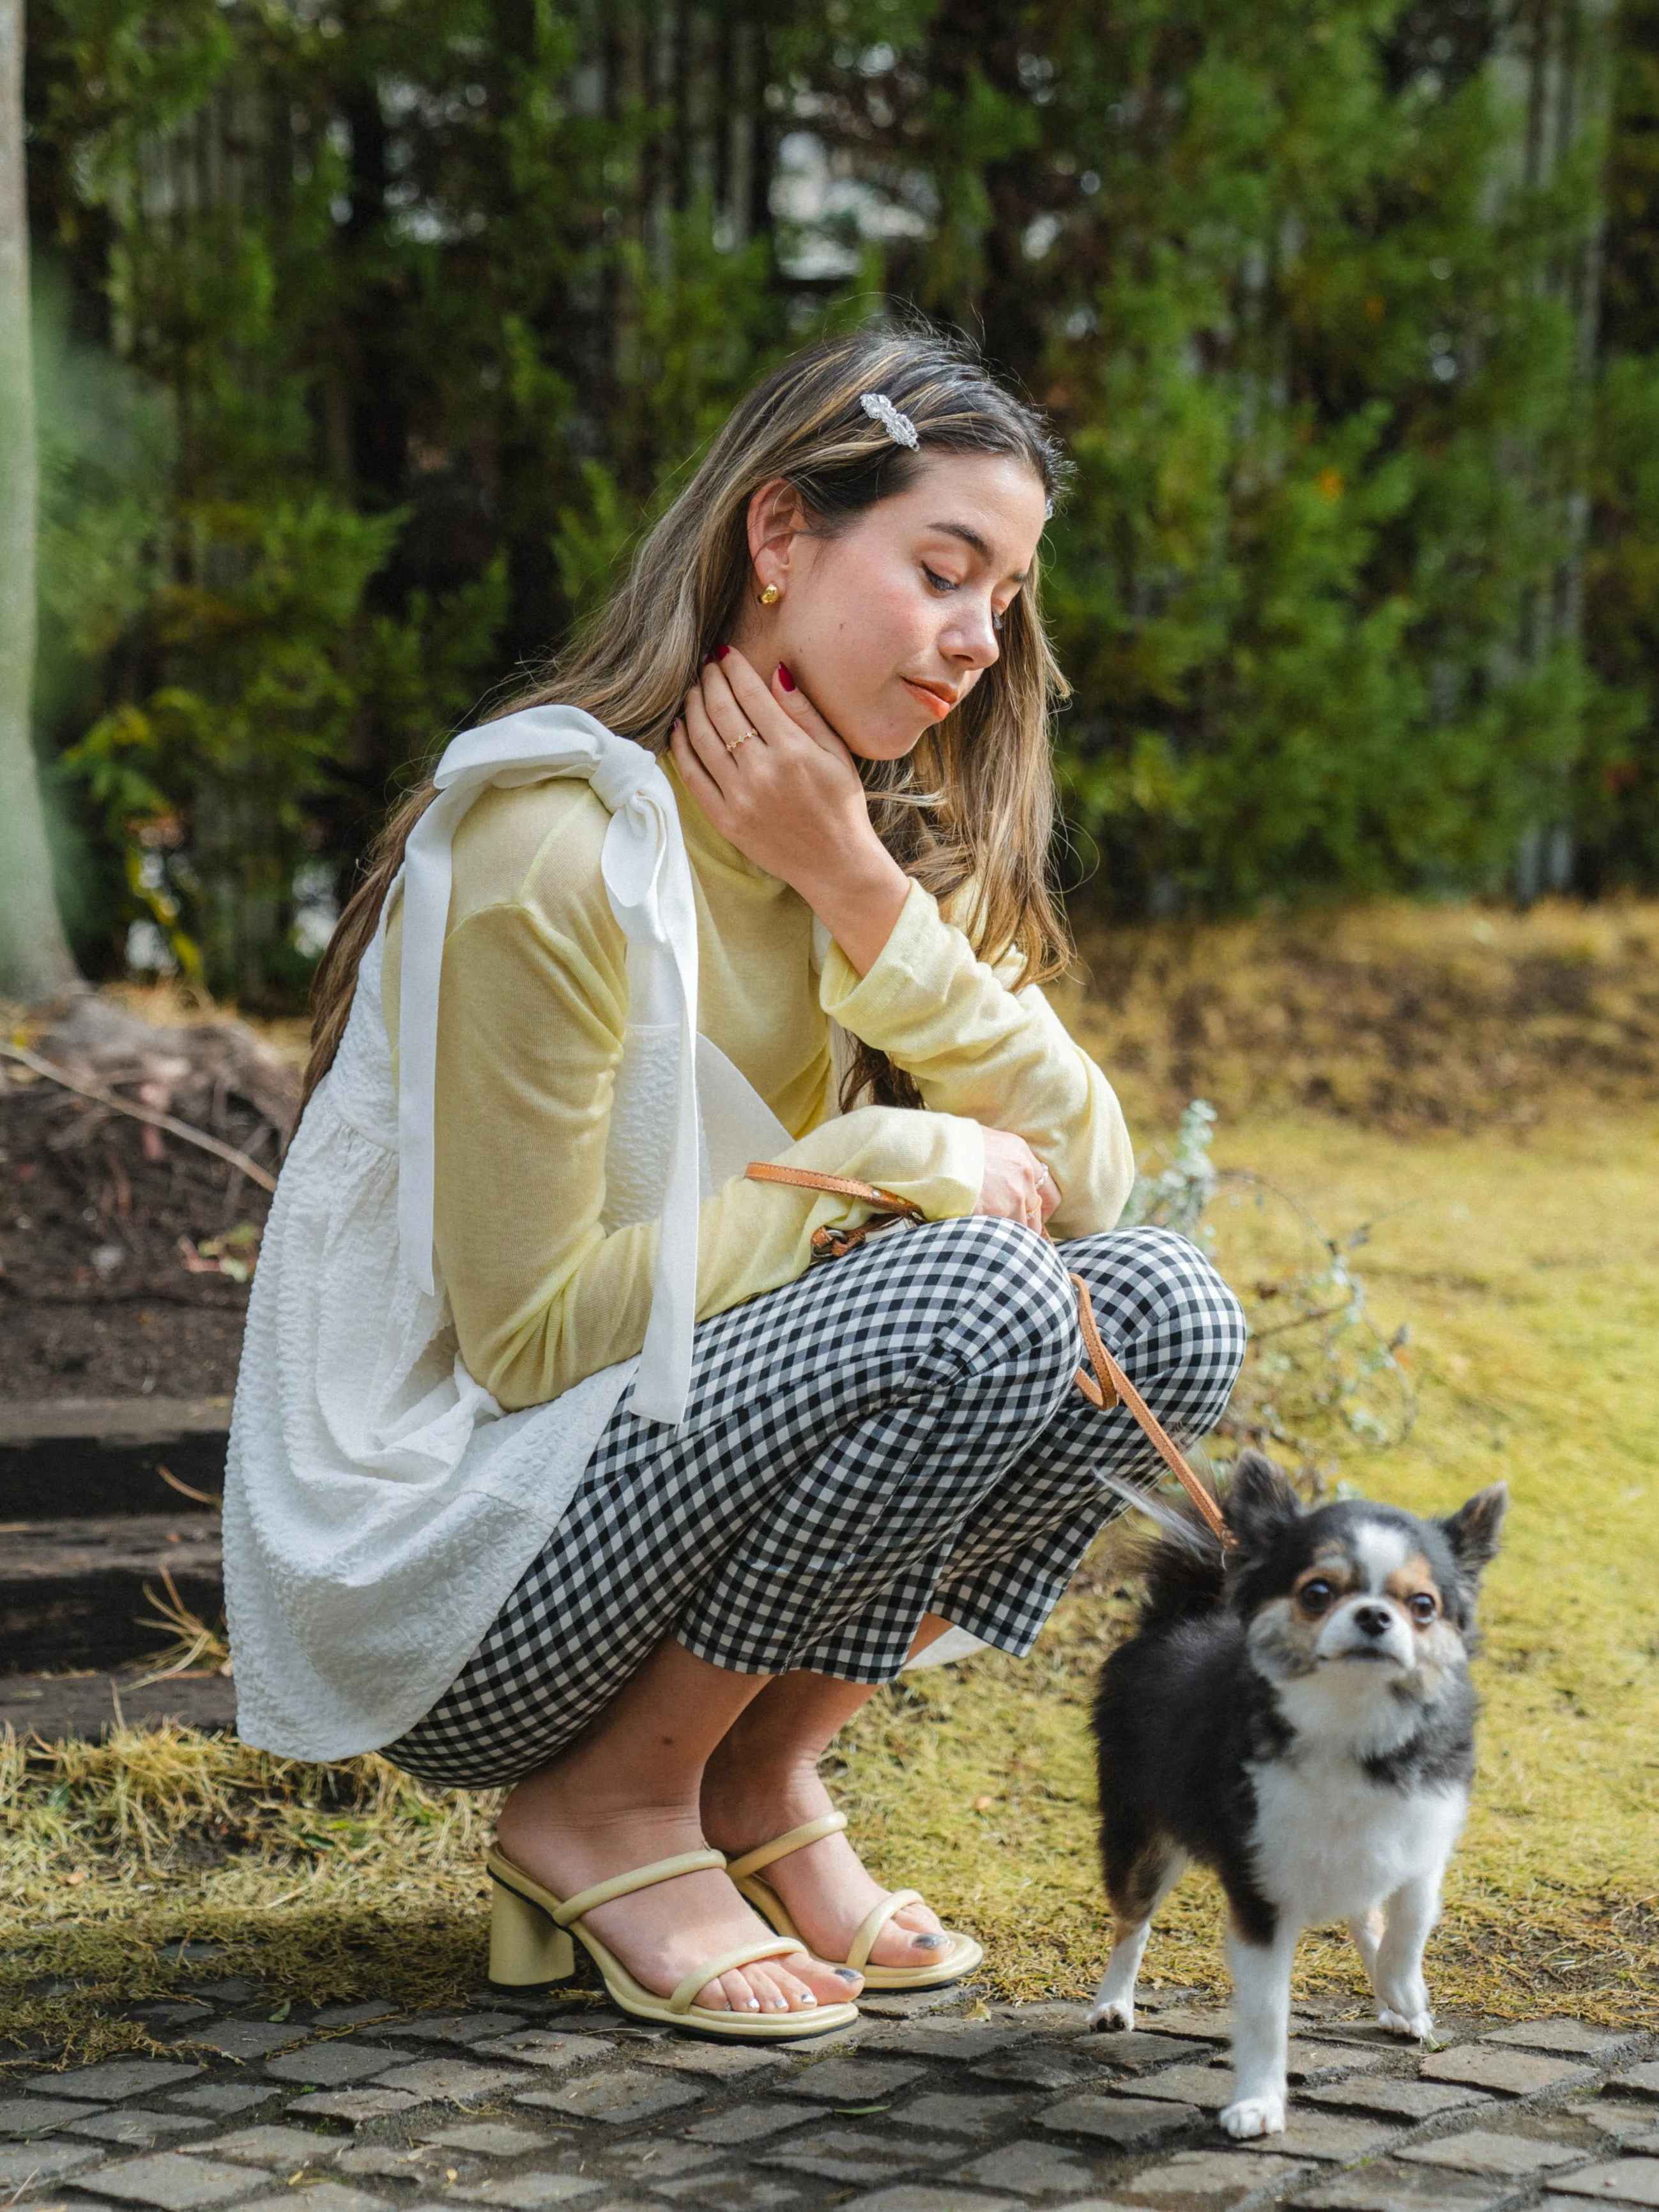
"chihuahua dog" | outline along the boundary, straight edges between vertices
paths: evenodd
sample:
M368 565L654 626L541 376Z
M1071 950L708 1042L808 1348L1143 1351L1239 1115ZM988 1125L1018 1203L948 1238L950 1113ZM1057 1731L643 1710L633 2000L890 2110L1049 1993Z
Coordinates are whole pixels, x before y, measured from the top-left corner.
M1135 1984L1154 1911L1192 1859L1212 1869L1225 1892L1235 2001L1233 2100L1219 2115L1224 2129L1242 2139L1284 2130L1290 1984L1295 1946L1304 1927L1346 1921L1389 2030L1422 2039L1433 2027L1421 1957L1438 1911L1443 1871L1465 1818L1474 1771L1474 1696L1468 1673L1479 1577L1496 1552L1509 1494L1500 1483L1439 1521L1358 1499L1305 1510L1283 1474L1261 1453L1239 1458L1223 1501L1235 1546L1225 1552L1200 1522L1158 1510L1165 1533L1146 1554L1146 1595L1136 1633L1105 1662L1095 1714L1105 1882L1114 1918L1113 1950L1091 2007L1091 2025L1104 2031L1133 2027Z

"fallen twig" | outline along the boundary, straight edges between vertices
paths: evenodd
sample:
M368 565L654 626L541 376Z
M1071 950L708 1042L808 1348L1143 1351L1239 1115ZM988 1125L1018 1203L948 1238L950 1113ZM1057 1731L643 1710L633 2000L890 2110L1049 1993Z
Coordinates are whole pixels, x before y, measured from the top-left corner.
M27 1048L0 1041L0 1054L29 1068L32 1072L104 1107L173 1135L217 1157L240 1170L269 1193L276 1192L276 1179L245 1153L208 1133L167 1114L133 1103L102 1086L82 1081Z

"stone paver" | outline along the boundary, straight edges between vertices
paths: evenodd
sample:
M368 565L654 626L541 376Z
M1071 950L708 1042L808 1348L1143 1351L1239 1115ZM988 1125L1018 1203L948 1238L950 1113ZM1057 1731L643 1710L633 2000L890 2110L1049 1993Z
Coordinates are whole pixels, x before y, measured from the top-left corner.
M881 2030L867 2039L864 2047L873 2052L896 2051L907 2056L919 2056L971 2061L1024 2039L1024 2030L1011 2022L942 2019L906 2023Z
M239 2061L249 2061L307 2041L308 2032L304 2027L232 2019L210 2029L196 2029L180 2040L193 2048L207 2048Z
M1425 2056L1419 2069L1423 2079L1468 2084L1516 2097L1588 2079L1585 2068L1574 2061L1482 2042Z
M1291 2083L1310 2081L1321 2075L1340 2073L1349 2075L1373 2070L1389 2063L1385 2052L1340 2043L1326 2043L1292 2038L1287 2047L1287 2075Z
M540 2212L540 2208L592 2199L605 2185L588 2176L562 2172L549 2172L492 2179L474 2185L451 2185L447 2194L465 2203L508 2208L508 2212Z
M920 2064L898 2063L892 2060L835 2057L812 2066L790 2081L791 2093L845 2106L860 2105L886 2098L922 2077L927 2069Z
M615 2046L603 2038L521 2026L510 2033L493 2037L471 2045L473 2057L488 2057L555 2070L595 2061L609 2055Z
M1585 2120L1626 2147L1659 2150L1659 2113L1651 2104L1626 2102L1603 2096L1576 2101L1563 2108L1574 2118Z
M1039 2124L1048 2130L1090 2136L1125 2148L1146 2147L1164 2136L1196 2124L1201 2115L1194 2106L1184 2103L1133 2100L1115 2095L1083 2096L1052 2106L1039 2116Z
M476 2013L450 2013L416 2015L388 2026L384 2031L404 2038L467 2044L523 2028L524 2023L517 2014L499 2011L483 2011Z
M1534 2022L1516 2024L1489 2032L1481 2041L1549 2052L1562 2056L1606 2057L1632 2041L1630 2033L1596 2027L1568 2018L1553 2018Z
M841 2212L1023 2212L1016 2199L981 2194L969 2195L958 2188L946 2191L929 2186L902 2185L855 2197L841 2208Z
M70 2122L98 2113L102 2108L98 2104L59 2099L46 2100L27 2095L0 2098L0 2136L13 2138L39 2136L67 2126Z
M1399 2138L1400 2128L1320 2110L1307 2110L1293 2097L1288 2108L1286 2130L1279 2135L1244 2142L1239 2148L1255 2154L1280 2153L1291 2158L1348 2163L1375 2155L1388 2143Z
M316 2092L296 2098L288 2107L289 2112L307 2117L341 2119L357 2126L390 2114L407 2111L424 2101L410 2092L372 2087Z
M1137 2029L1153 2033L1175 2035L1225 2044L1231 2041L1232 2031L1232 2014L1230 2008L1176 2008L1159 2014L1137 2012Z
M384 2072L398 2063L401 2054L382 2046L354 2044L344 2039L315 2044L303 2051L285 2054L265 2061L264 2073L273 2080L320 2087L343 2087Z
M992 2188L1002 2188L1036 2197L1076 2197L1091 2188L1096 2175L1080 2157L1048 2142L1024 2138L976 2157L952 2172L949 2179Z
M1115 2073L1137 2073L1190 2058L1206 2062L1213 2052L1213 2046L1195 2039L1182 2039L1170 2034L1155 2034L1137 2030L1108 2034L1092 2033L1072 2039L1068 2049L1082 2063Z
M1515 2193L1513 2182L1482 2185L1449 2175L1379 2164L1323 2179L1291 2197L1288 2203L1300 2212L1486 2212Z
M197 2212L250 2196L260 2185L260 2178L246 2166L173 2152L161 2152L147 2157L109 2166L82 2179L77 2185L119 2200L160 2208L160 2212Z
M789 2061L784 2054L772 2050L725 2044L696 2042L672 2037L659 2044L630 2050L629 2057L644 2064L665 2067L678 2071L720 2078L732 2078L788 2066Z
M1456 2134L1428 2143L1404 2148L1397 2154L1406 2161L1474 2173L1518 2177L1535 2174L1582 2160L1583 2153L1562 2144L1520 2135L1476 2130Z
M626 2069L592 2075L560 2088L523 2092L516 2102L617 2126L628 2125L701 2100L706 2093L702 2088L666 2076L663 2071Z
M1372 2112L1414 2124L1449 2111L1493 2102L1491 2093L1465 2085L1424 2081L1398 2077L1361 2077L1299 2091L1297 2102Z
M935 2129L975 2136L1014 2124L1018 2115L1027 2106L1028 2100L1015 2097L977 2096L931 2092L890 2112L884 2121L886 2125L910 2129Z
M1092 2057L1069 2051L1051 2049L1015 2053L975 2064L968 2069L973 2079L1050 2091L1066 2088L1079 2088L1113 2078L1110 2068L1090 2062Z
M1626 2159L1595 2165L1553 2180L1552 2188L1576 2200L1608 2200L1646 2207L1659 2207L1659 2159Z
M140 2108L97 2113L88 2118L72 2121L67 2133L89 2140L131 2148L148 2148L213 2129L212 2120L179 2114L161 2114Z
M394 2068L378 2077L378 2085L388 2089L404 2090L424 2100L467 2104L481 2102L523 2082L527 2078L517 2069L480 2067L468 2060L436 2058Z
M386 2200L368 2192L333 2181L317 2184L303 2190L257 2197L246 2207L246 2212L385 2212Z
M761 2141L810 2120L822 2121L822 2109L816 2106L779 2099L764 2103L744 2103L687 2126L684 2134L700 2142L726 2146Z
M290 2172L301 2166L331 2160L340 2148L341 2138L331 2138L312 2130L278 2124L247 2127L216 2140L209 2148L212 2155L262 2166L281 2166Z
M367 2001L355 2003L334 2005L319 2009L313 2016L313 2025L318 2027L357 2026L388 2019L396 2014L397 2007L385 2001Z
M544 2130L504 2121L486 2120L416 2130L417 2140L438 2148L495 2158L514 2157L550 2148L550 2138Z
M98 2163L104 2154L88 2145L59 2142L0 2148L0 2189L8 2199L21 2193L35 2180L54 2181Z
M1613 2077L1612 2087L1637 2094L1659 2100L1659 2059L1620 2072Z
M198 2065L134 2058L108 2061L56 2074L43 2074L32 2079L29 2088L36 2094L115 2103L142 2094L155 2094L194 2080L204 2070Z
M1205 2110L1218 2110L1233 2100L1232 2078L1230 2068L1182 2064L1141 2080L1126 2080L1115 2086L1115 2093L1126 2097L1179 2102Z
M1152 2200L1176 2199L1224 2212L1273 2184L1286 2187L1307 2170L1293 2160L1269 2154L1259 2160L1245 2159L1231 2151L1200 2150L1180 2153L1139 2173L1128 2186L1133 2197Z
M760 2154L757 2162L833 2182L870 2182L890 2177L896 2179L908 2170L933 2164L945 2157L960 2158L963 2145L956 2139L944 2144L918 2137L896 2137L853 2128L822 2128L816 2131L789 2136L781 2148Z
M209 2082L171 2094L167 2102L220 2119L233 2118L269 2102L276 2093L273 2087L228 2082Z

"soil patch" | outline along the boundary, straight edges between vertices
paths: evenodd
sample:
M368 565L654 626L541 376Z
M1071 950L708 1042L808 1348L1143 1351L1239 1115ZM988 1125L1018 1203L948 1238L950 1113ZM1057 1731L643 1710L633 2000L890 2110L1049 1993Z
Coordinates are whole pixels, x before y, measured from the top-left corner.
M233 1389L250 1276L270 1198L248 1175L177 1137L86 1098L14 1062L0 1060L0 1297L7 1355L0 1364L0 1400L137 1395L216 1396ZM12 1033L64 1073L211 1133L273 1172L298 1105L294 1069L242 1024L219 1020L158 1028L104 996L83 993Z

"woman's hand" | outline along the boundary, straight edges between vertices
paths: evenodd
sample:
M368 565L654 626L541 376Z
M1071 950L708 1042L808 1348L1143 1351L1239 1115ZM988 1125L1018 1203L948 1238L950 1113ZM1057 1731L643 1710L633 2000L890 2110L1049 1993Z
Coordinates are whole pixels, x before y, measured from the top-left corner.
M703 669L670 737L672 754L683 780L717 830L757 866L792 885L819 916L858 973L866 974L884 946L908 893L908 879L875 835L854 757L802 693L785 682L780 667L769 686L739 652L729 647Z
M976 1213L1021 1221L1027 1226L1040 1232L1060 1200L1060 1192L1046 1166L1038 1159L1023 1136L988 1127L983 1131L984 1172Z

